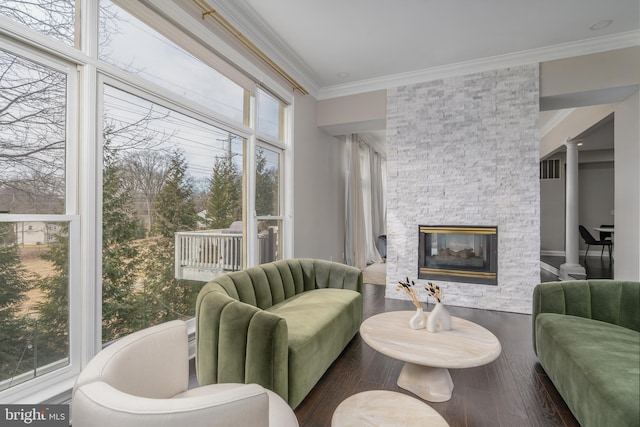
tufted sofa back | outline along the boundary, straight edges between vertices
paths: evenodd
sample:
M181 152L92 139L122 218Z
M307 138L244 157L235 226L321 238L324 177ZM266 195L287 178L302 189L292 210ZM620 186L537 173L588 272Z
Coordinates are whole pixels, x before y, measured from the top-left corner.
M214 290L223 291L232 298L264 310L297 294L314 289L325 288L335 288L348 289L360 292L362 287L362 281L358 271L350 267L334 262L312 259L287 259L261 265L230 273L215 279L204 286Z
M575 316L597 320L617 325L640 332L640 282L608 280L577 280L571 281L552 282L540 284L534 288L532 315L532 325L534 329L537 315L543 313L555 313ZM535 330L534 332L534 349L535 347Z

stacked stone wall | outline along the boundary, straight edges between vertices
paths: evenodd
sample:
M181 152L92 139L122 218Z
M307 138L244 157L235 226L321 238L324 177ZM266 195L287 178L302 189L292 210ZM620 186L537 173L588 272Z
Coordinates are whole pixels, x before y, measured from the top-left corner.
M387 96L387 297L404 298L403 293L395 290L397 281L408 276L419 284L427 281L417 281L418 257L418 225L473 225L498 227L498 286L435 281L444 288L446 304L504 311L530 313L532 288L540 281L540 234L539 137L537 123L539 112L538 64L485 72L389 89Z

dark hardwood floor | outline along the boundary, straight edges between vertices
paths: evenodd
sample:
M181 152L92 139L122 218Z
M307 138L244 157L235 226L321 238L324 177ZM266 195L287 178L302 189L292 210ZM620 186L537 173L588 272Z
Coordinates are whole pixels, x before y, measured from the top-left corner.
M453 395L449 401L441 403L427 403L441 414L451 427L552 427L557 426L580 427L538 362L531 345L531 316L520 314L447 306L452 315L478 323L493 332L501 342L503 352L493 363L475 368L450 370L454 385ZM411 393L399 388L396 384L403 363L377 352L368 346L358 333L301 404L295 410L301 427L330 427L333 412L344 399L358 392L369 390L388 390L395 391L419 398ZM382 312L396 310L413 310L414 306L408 301L384 298L385 286L364 284L364 318ZM580 260L587 270L588 278L613 278L613 265L606 260L588 256L586 265L582 256ZM557 268L564 261L563 257L543 257L542 261ZM558 280L554 274L541 270L541 282ZM197 387L193 359L191 365L190 387ZM424 308L429 311L432 306L428 305Z
M615 262L610 260L608 257L590 256L589 257L579 256L579 263L585 268L586 278L589 279L613 279ZM561 256L549 256L543 255L541 257L541 261L554 269L559 269L560 265L565 262L565 258ZM543 269L541 272L542 281L548 281L557 280L557 276L554 280L553 275Z
M452 398L448 402L428 404L444 417L451 427L470 427L579 426L538 362L531 345L531 332L530 315L471 309L449 306L451 314L477 323L492 331L499 339L502 345L502 352L498 359L487 365L475 368L450 370L454 385ZM383 355L370 348L357 334L352 341L295 411L301 427L330 427L332 414L340 402L353 394L367 390L390 390L418 397L396 386L396 382L403 363ZM364 285L364 318L381 312L396 310L412 310L413 306L409 301L384 299L385 286Z

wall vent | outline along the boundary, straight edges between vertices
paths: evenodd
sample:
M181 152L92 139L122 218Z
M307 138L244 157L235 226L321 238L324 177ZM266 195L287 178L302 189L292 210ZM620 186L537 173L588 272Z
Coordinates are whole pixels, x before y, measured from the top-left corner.
M540 180L553 179L561 179L560 172L560 159L547 159L540 162Z

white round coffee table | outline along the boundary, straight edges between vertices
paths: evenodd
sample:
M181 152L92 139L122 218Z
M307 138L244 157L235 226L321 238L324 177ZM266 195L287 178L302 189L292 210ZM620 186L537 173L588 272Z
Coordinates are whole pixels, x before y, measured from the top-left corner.
M364 341L378 352L405 362L397 382L398 386L415 394L425 400L433 402L443 402L450 399L453 388L453 384L448 369L477 367L492 362L501 354L501 344L494 334L481 326L469 321L452 316L452 330L431 333L424 329L413 330L409 326L409 321L416 311L394 311L383 313L370 317L363 322L360 328L360 334Z
M433 427L449 427L443 417L427 404L419 400L398 392L379 390L362 392L349 397L338 406L332 416L331 427L360 427L401 426L412 427L416 426Z

